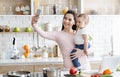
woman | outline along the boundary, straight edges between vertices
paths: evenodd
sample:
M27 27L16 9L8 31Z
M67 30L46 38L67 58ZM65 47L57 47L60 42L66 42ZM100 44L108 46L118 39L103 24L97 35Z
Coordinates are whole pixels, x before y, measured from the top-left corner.
M63 18L62 25L62 30L60 31L49 32L45 32L42 30L41 29L37 24L37 22L39 18L39 16L36 16L38 15L32 17L32 21L31 24L32 22L32 27L34 28L36 32L38 32L40 36L50 40L52 40L56 41L59 46L61 52L63 57L63 63L65 68L72 68L73 66L72 62L70 58L70 54L72 49L73 49L75 44L74 43L74 35L75 37L74 31L76 28L76 23L75 25L76 21L76 15L72 10L68 10L64 16ZM83 54L85 53L83 53L78 51L78 48L77 50L78 52L75 52L78 54L79 53L79 56ZM77 54L76 57L78 56Z

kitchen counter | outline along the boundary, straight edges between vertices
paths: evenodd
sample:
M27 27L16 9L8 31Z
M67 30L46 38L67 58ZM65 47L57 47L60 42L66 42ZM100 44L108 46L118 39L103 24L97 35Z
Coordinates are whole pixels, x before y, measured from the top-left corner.
M50 64L48 63L53 64L62 64L63 63L63 59L61 58L35 58L31 59L27 58L29 59L0 59L0 66L5 65L14 65L12 64L17 65L26 65L24 64L30 65L35 64L33 65L38 64Z
M53 64L62 64L63 63L63 59L59 57L57 58L34 58L20 59L0 59L0 66L5 65L13 65L13 64L17 65L21 65L24 64L22 65L28 64L26 65L31 64L29 65L34 64L50 64L48 63ZM98 63L102 60L101 59L100 57L91 57L87 59L92 63Z
M44 68L40 66L47 64L63 64L63 59L61 58L36 58L28 59L30 58L27 59L15 59L17 60L11 59L0 59L0 66L3 66L1 67L5 66L6 68L6 64L8 66L9 65L30 65L30 66L32 69L31 65L35 65L35 69L40 67L36 66L36 65L43 64L39 66L42 68ZM89 58L89 60L92 64L93 63L101 62L102 58L98 57L100 58L97 57L93 57L95 58ZM116 77L120 76L120 72L119 72L113 75L115 76L112 77ZM1 73L0 76L1 77L3 77ZM19 66L15 66L17 67ZM28 67L29 69L29 66ZM95 67L95 66L94 65L94 67ZM8 68L9 67L7 67L7 68ZM20 68L21 68L21 67L20 66Z
M35 72L37 73L33 73L31 77L43 77L43 73L41 72ZM119 77L120 76L120 72L117 72L112 75L114 77ZM0 77L8 77L6 75L0 74ZM83 76L85 77L91 77L91 76L86 74L86 75ZM59 76L62 77L64 76L65 77L64 75ZM65 74L64 72L63 74Z
M0 69L3 69L1 70L0 71L0 73L3 74L4 74L12 70L15 71L21 70L22 69L32 72L37 72L42 71L43 68L50 67L52 64L53 67L63 69L64 68L63 63L63 59L61 57L58 57L54 58L34 58L20 59L0 59ZM91 66L91 67L95 67L92 69L95 69L99 67L99 60L100 62L99 58L97 61L97 58L89 58L90 63L92 63Z

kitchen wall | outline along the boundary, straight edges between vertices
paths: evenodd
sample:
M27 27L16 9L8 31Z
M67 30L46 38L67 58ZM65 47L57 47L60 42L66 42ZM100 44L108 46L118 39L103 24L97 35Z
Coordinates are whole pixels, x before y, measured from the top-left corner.
M10 26L11 30L11 32L1 32L0 35L1 39L0 37L0 50L1 54L4 52L10 51L10 50L12 47L12 43L13 37L16 37L17 47L22 53L23 51L23 45L28 44L31 49L34 46L38 47L36 46L40 45L39 46L43 47L46 43L47 46L51 46L51 47L55 45L56 43L52 41L45 39L45 43L44 40L44 39L40 37L39 38L39 43L38 45L37 39L37 33L34 33L34 37L33 39L33 34L32 32L28 33L30 32L24 32L25 27L31 27L31 17L29 16L0 16L0 25L4 26L6 25ZM61 16L41 16L41 18L40 22L37 23L41 26L42 26L46 23L50 22L52 25L56 25L54 27L54 29L57 28L55 29L59 28L56 26L61 26L61 22L62 18ZM17 27L17 26L21 28L21 32L13 32L13 28L16 27ZM57 21L54 21L55 20Z
M95 1L97 0L93 0L87 1L89 0L84 0L84 4L82 5L84 5L83 9L84 7L84 12L89 13L94 12L100 15L100 14L104 15L108 15L109 13L109 15L120 14L119 8L120 10L119 6L120 4L120 0L99 0ZM94 6L93 4L94 1Z
M112 51L111 43L112 41L111 42L112 27L115 25L120 25L120 23L116 23L115 19L116 20L119 20L120 18L120 16L110 15L111 16L99 15L100 16L96 15L92 16L93 15L89 16L90 18L90 22L88 26L89 30L89 33L92 37L93 38L91 42L92 48L91 46L91 51L96 52L93 54L97 55L100 54L98 55L108 54L108 52ZM8 50L12 47L12 43L13 37L16 37L17 47L22 53L23 51L23 49L22 48L24 44L28 44L30 46L28 47L33 47L33 43L36 47L37 45L37 35L35 32L35 37L34 39L36 40L33 40L33 33L21 32L17 33L13 32L1 32L0 35L0 50L1 54L4 52L10 51ZM14 26L15 27L18 26L22 28L22 31L24 31L24 28L28 26L31 27L30 21L31 19L31 17L27 16L0 16L0 25L7 25L11 27L12 30ZM44 23L48 23L48 22L54 26L50 26L57 30L59 30L61 29L62 17L64 16L60 15L58 16L54 15L50 16L52 15L42 15L40 18L39 22L37 23L41 26L43 26ZM54 46L56 43L54 41L48 40L46 38L45 43L48 46ZM43 38L39 36L39 46L43 47L44 43L44 39Z

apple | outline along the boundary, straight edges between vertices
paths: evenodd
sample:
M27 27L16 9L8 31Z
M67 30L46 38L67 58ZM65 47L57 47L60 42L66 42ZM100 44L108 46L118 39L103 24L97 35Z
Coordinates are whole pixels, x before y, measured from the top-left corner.
M25 32L32 32L32 28L30 27L26 27L25 30Z
M69 72L72 76L73 75L77 73L77 69L75 68L70 68Z
M20 32L21 31L20 27L14 27L13 33L14 32Z
M120 71L120 65L117 66L117 71Z
M117 69L117 71L120 71L120 66L118 66Z

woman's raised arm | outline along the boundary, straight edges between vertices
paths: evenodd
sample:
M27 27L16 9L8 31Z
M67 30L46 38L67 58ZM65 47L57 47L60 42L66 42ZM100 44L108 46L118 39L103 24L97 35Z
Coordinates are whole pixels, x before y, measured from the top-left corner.
M46 32L41 29L38 25L37 23L39 18L39 16L37 15L33 16L32 19L31 24L34 29L41 37L52 40L56 40L56 38L57 32Z

